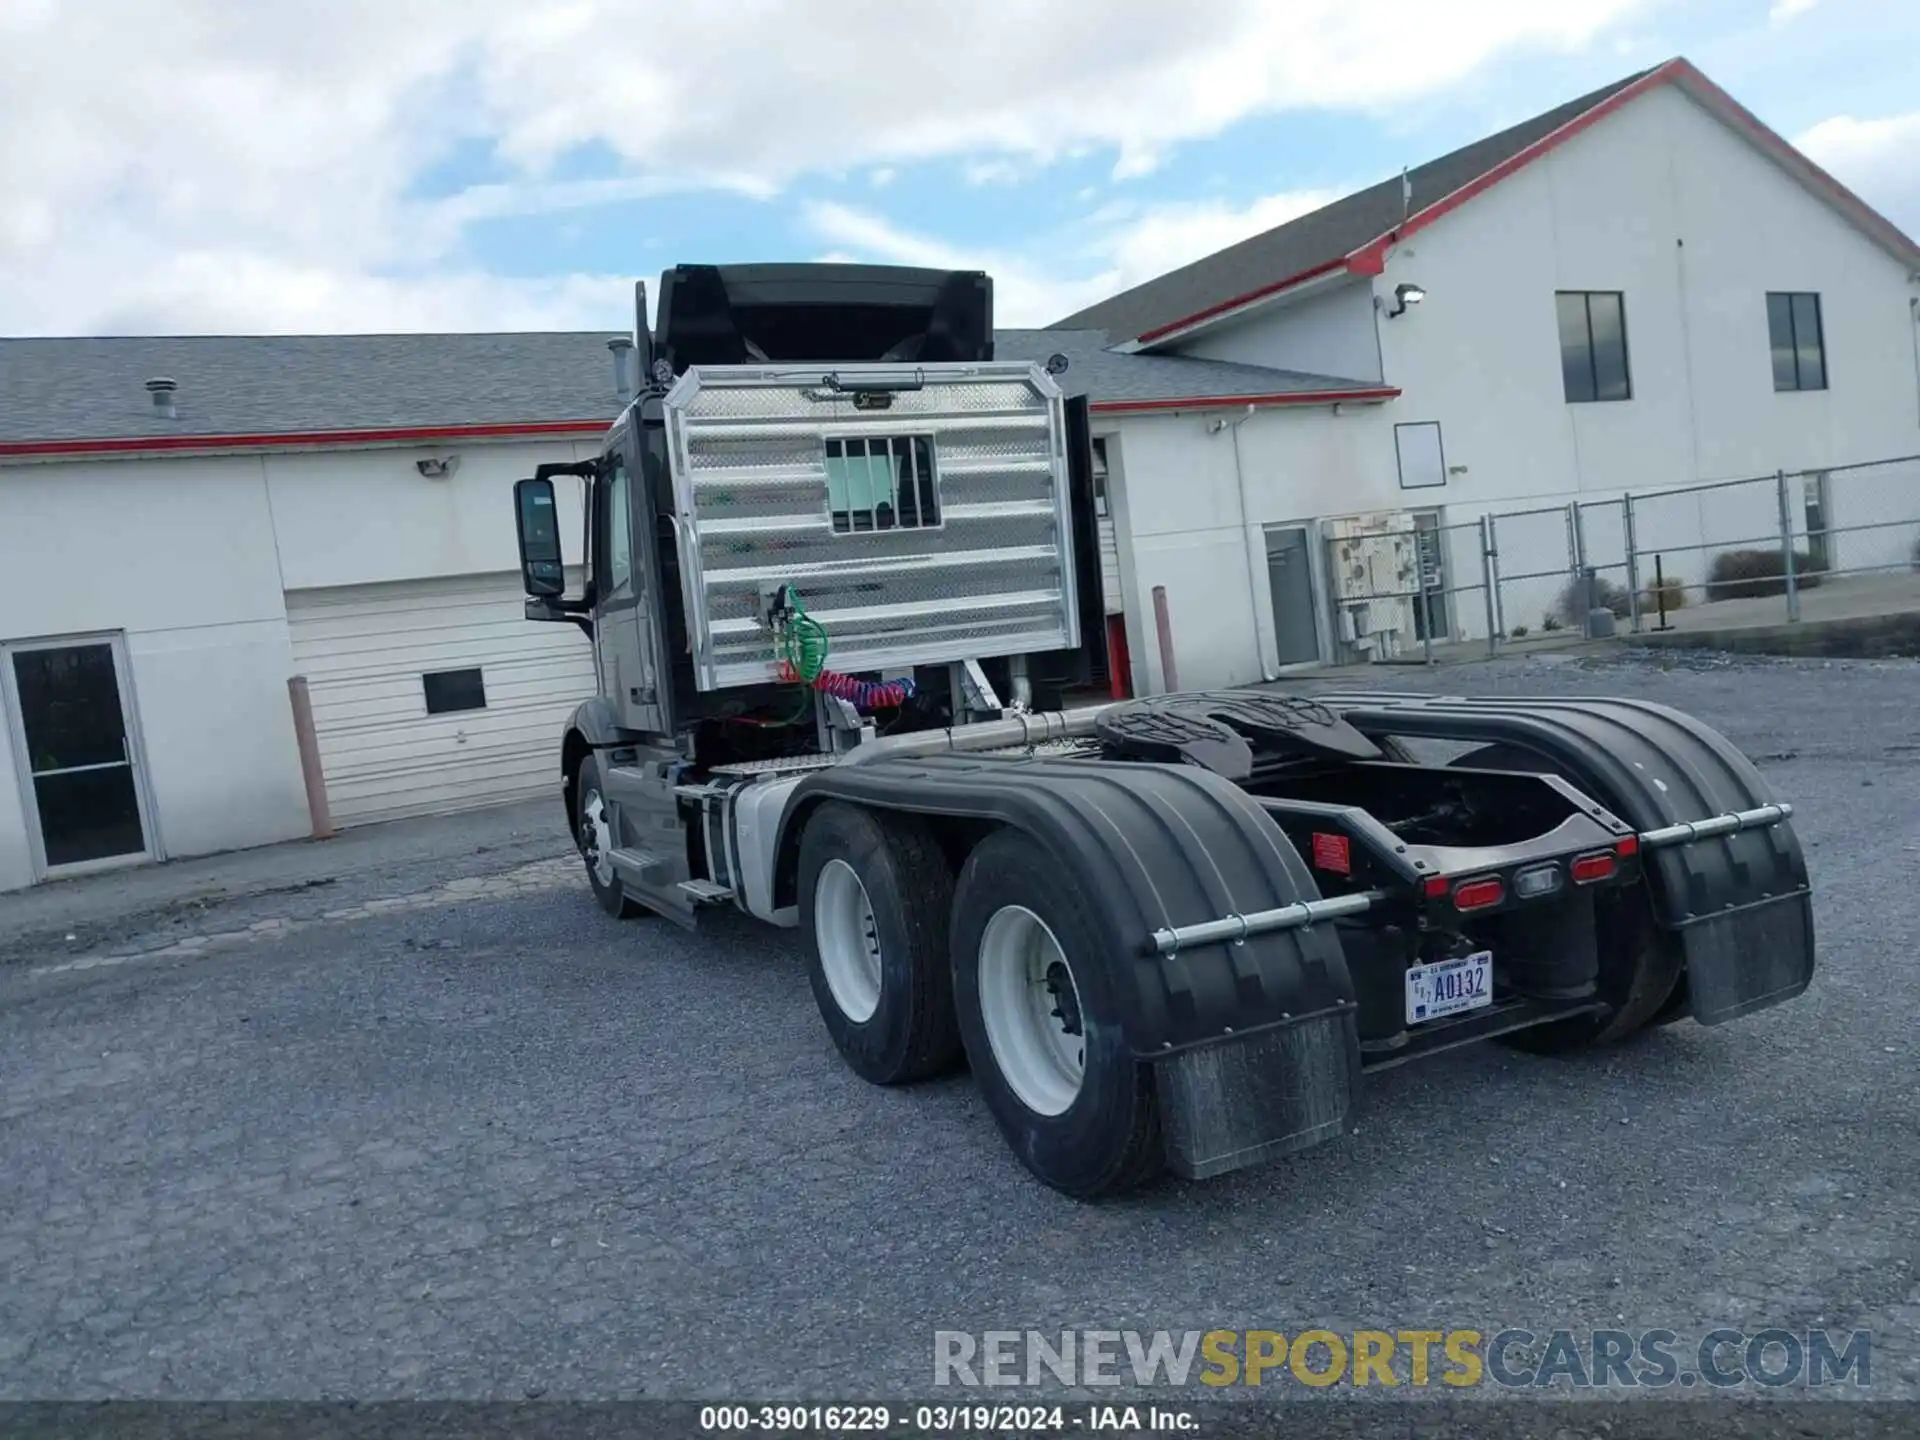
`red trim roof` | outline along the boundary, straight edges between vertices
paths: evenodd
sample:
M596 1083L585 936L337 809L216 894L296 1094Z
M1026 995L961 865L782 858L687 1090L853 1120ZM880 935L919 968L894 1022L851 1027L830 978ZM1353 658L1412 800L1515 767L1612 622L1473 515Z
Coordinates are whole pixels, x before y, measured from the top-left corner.
M1321 405L1345 401L1382 401L1399 397L1402 390L1389 386L1371 386L1346 389L1271 393L1273 394L1093 402L1089 409L1102 414L1152 412L1258 406Z
M1347 268L1346 257L1337 257L1273 283L1218 303L1189 316L1146 331L1135 338L1135 343L1146 344L1171 334L1191 327L1321 275Z
M301 432L252 433L231 435L192 434L10 442L0 443L0 457L21 457L135 454L193 451L368 445L451 440L495 439L580 434L601 435L611 427L608 419Z
M1136 344L1150 344L1202 326L1224 314L1289 289L1317 276L1341 270L1361 277L1382 274L1387 253L1396 244L1467 203L1476 196L1581 133L1657 86L1675 83L1784 166L1809 182L1812 188L1885 249L1920 267L1920 245L1781 137L1684 58L1675 58L1657 67L1448 194L1410 215L1404 222L1345 255L1150 330L1137 337Z

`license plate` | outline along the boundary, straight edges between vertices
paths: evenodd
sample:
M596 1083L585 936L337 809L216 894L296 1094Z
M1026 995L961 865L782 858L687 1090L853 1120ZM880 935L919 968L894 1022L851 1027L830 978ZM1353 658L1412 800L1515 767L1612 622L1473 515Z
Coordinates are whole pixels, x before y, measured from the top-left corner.
M1490 951L1480 951L1467 956L1409 968L1406 973L1406 1021L1415 1024L1487 1006L1492 1003L1491 974L1492 956Z

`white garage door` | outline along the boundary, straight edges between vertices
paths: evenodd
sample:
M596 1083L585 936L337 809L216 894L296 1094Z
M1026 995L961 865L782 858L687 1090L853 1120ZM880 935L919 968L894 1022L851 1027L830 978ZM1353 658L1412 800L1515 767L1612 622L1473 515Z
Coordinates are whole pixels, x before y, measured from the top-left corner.
M307 675L332 816L342 826L466 808L556 791L561 726L574 707L596 691L589 639L574 625L527 621L517 573L287 593L296 674Z

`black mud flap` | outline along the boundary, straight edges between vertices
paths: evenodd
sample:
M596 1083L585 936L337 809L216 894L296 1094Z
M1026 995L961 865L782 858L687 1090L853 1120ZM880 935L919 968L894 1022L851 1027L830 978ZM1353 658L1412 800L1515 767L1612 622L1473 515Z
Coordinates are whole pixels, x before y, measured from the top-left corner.
M821 770L798 785L782 826L779 854L786 855L814 804L829 796L875 806L1013 826L1039 839L1087 898L1106 929L1128 1046L1139 1061L1154 1065L1172 1169L1183 1176L1208 1176L1333 1136L1353 1104L1360 1073L1356 997L1340 940L1332 924L1304 927L1159 954L1150 940L1155 931L1319 898L1318 886L1285 834L1242 788L1198 766L1091 760L1006 759L955 755L893 759Z
M1337 1136L1346 1122L1358 1083L1359 1046L1353 1010L1311 1017L1252 1036L1189 1050L1155 1064L1168 1167L1182 1178L1201 1180L1306 1148Z
M1810 896L1803 894L1780 896L1732 912L1689 921L1679 928L1686 959L1687 984L1693 1017L1703 1025L1718 1025L1789 1000L1806 991L1812 979L1815 949Z
M1639 832L1765 806L1776 799L1755 766L1727 738L1693 717L1666 706L1629 699L1544 700L1350 693L1319 696L1365 734L1502 744L1531 752ZM1684 951L1692 1016L1704 1025L1717 1025L1794 998L1808 988L1816 965L1811 899L1805 858L1789 820L1772 825L1642 852L1659 923L1678 937Z

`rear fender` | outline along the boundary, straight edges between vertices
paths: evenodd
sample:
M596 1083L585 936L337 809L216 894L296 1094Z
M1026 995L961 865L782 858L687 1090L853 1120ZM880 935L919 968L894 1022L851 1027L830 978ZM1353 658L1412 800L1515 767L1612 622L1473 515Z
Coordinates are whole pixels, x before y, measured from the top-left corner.
M1529 751L1640 832L1773 803L1775 797L1755 766L1721 734L1693 717L1663 705L1628 699L1556 700L1344 694L1322 697L1362 733L1502 744ZM1804 854L1789 820L1771 826L1649 851L1641 855L1658 921L1678 936L1685 951L1691 1012L1702 1024L1715 1025L1790 999L1807 989L1816 963L1810 889Z
M827 797L962 822L965 828L1010 825L1036 838L1080 889L1104 928L1103 949L1115 973L1124 1035L1135 1057L1154 1064L1171 1163L1176 1172L1199 1178L1309 1145L1337 1133L1352 1104L1360 1069L1355 992L1339 939L1327 924L1159 954L1149 938L1156 930L1318 898L1318 888L1291 843L1254 800L1236 785L1198 767L1095 760L1019 760L936 755L827 769L802 781L784 818L779 853L795 847L809 810Z

